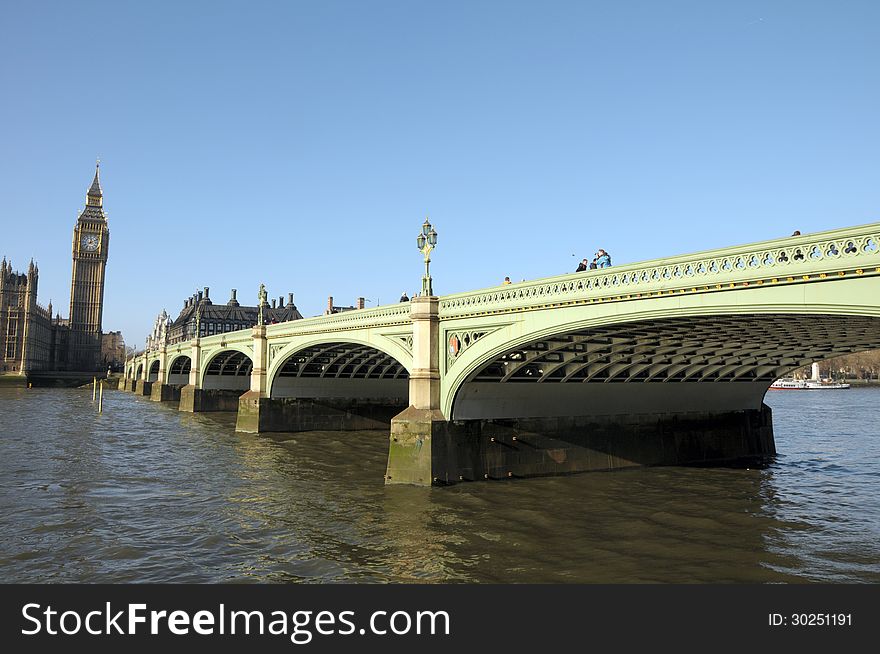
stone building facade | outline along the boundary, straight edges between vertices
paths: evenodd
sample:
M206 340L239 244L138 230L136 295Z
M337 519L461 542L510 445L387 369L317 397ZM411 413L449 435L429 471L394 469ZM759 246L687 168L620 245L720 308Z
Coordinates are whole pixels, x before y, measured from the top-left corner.
M30 370L51 370L55 346L50 304L48 308L37 304L37 294L39 274L38 267L31 261L26 274L14 271L12 265L3 258L0 268L0 355L0 373L23 374Z
M51 301L46 308L37 302L39 268L32 260L26 273L17 272L4 258L0 266L0 375L27 376L31 373L60 372L96 372L104 369L102 323L105 271L109 249L109 230L103 207L103 196L97 166L95 175L86 197L86 205L79 215L73 231L71 289L69 318L62 318L58 313L53 319Z
M158 318L152 334L148 337L147 348L159 343L150 342L163 337L167 329L167 343L175 343L192 339L197 331L201 337L249 328L258 325L260 306L243 306L237 299L237 290L232 288L230 297L226 304L214 304L209 295L210 288L205 286L203 291L198 291L184 301L183 307L177 318L170 322L164 311ZM289 293L286 302L283 296L276 299L262 301L263 317L263 324L274 324L303 318L293 301L293 293ZM165 328L161 324L163 320L168 322Z

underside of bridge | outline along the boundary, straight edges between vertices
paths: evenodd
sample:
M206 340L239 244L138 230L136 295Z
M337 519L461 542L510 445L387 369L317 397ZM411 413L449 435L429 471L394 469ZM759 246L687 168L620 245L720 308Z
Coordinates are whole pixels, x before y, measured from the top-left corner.
M409 376L405 367L390 355L369 345L343 342L335 342L310 346L298 351L288 357L269 381L269 398L243 396L239 404L238 431L265 431L288 432L323 430L359 430L388 428L394 415L407 406Z
M408 392L408 375L406 369L393 357L370 346L350 343L333 343L313 346L300 351L289 357L272 381L270 394L272 398L294 397L307 398L394 398L405 402Z
M857 316L768 315L703 316L635 322L558 334L512 348L481 366L458 390L453 407L453 419L673 413L759 409L765 392L774 380L795 369L833 356L880 347L880 318Z
M186 385L189 380L189 376L191 368L191 357L183 355L178 357L172 361L169 367L168 378L167 383L173 385Z
M454 395L451 421L409 409L393 421L386 482L428 484L467 480L548 475L646 465L714 464L741 461L751 465L775 454L771 412L762 399L773 380L813 361L880 347L880 318L842 315L740 314L656 319L585 329L565 330L526 341L490 357L469 376Z
M201 388L207 390L216 389L225 390L246 391L250 385L250 378L253 367L251 359L244 353L233 350L221 352L213 357L206 366Z

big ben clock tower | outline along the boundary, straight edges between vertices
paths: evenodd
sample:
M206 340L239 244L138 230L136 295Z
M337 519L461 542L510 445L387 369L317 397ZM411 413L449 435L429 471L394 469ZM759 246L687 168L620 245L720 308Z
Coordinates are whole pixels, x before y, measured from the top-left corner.
M85 371L97 371L101 360L102 315L106 264L109 245L109 230L103 208L103 198L99 178L99 164L97 164L94 179L87 193L85 209L80 213L73 231L70 318L69 365L72 370Z

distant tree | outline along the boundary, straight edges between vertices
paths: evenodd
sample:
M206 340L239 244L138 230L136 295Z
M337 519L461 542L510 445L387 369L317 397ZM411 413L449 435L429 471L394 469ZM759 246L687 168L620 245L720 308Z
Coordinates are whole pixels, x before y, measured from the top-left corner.
M820 377L846 377L860 379L869 379L876 380L880 379L880 350L865 351L832 358L819 362ZM795 371L793 376L800 377L809 377L811 373L811 366L806 366Z

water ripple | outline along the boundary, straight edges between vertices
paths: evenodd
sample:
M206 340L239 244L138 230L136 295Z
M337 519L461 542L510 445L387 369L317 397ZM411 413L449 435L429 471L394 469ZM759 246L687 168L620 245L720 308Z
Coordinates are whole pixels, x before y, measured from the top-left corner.
M753 583L807 581L880 583L880 419L880 390L858 389L836 394L771 394L779 457L765 469L659 468L435 488L386 487L382 484L387 448L387 432L244 435L234 433L234 415L188 414L121 392L106 393L104 414L96 414L89 391L0 388L3 415L0 461L0 581L9 582L473 582L712 582Z

